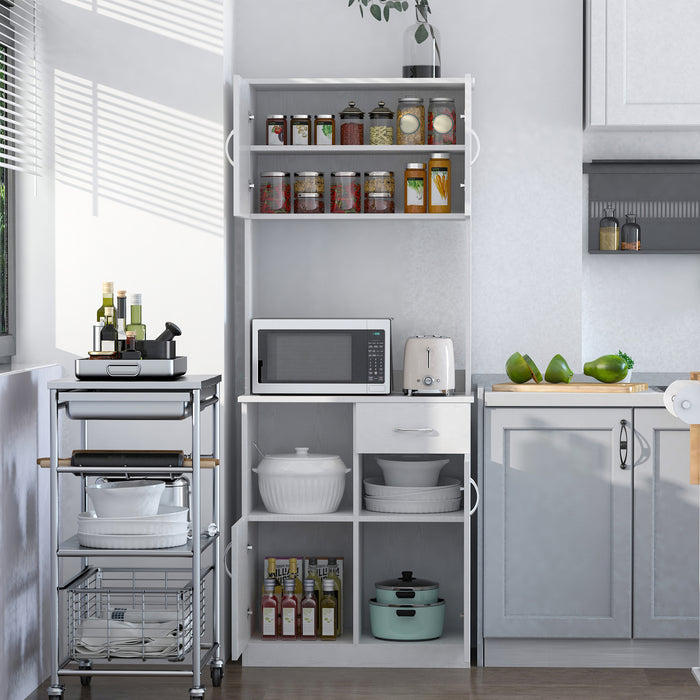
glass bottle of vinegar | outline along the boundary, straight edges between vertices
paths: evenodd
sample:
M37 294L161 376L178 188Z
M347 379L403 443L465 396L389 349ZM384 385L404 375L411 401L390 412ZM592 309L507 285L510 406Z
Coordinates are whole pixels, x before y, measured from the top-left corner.
M315 594L315 583L313 579L305 579L303 583L304 592L304 596L301 602L301 629L300 638L303 640L315 640L317 636L318 622L318 604Z
M320 606L320 639L327 641L335 641L336 635L338 612L338 603L334 593L335 582L331 579L327 578L323 580L323 595Z
M264 591L261 603L261 631L263 639L276 639L278 635L278 622L279 602L275 595L275 579L266 578L264 582Z
M615 216L615 210L612 204L608 204L604 210L605 216L600 220L599 227L599 249L602 250L612 251L620 249L620 227L618 219Z

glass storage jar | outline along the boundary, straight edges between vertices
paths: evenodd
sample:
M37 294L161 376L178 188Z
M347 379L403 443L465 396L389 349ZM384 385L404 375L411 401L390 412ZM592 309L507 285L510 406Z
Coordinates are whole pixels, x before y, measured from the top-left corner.
M393 195L387 192L371 192L366 195L365 204L365 213L394 213L395 209Z
M295 195L301 193L319 193L323 198L324 190L324 175L319 171L301 171L294 173L294 191Z
M599 250L620 250L620 226L619 221L615 216L615 207L611 204L604 206L604 216L599 223Z
M324 213L324 202L322 197L323 196L316 192L301 192L295 194L294 209L294 213Z
M361 196L360 173L352 171L336 171L331 174L331 213L357 213L361 212Z
M449 153L433 153L428 164L428 177L429 181L428 194L428 204L427 209L428 213L450 213L451 209L451 165Z
M290 141L291 145L311 145L311 122L309 114L297 114L291 116L290 123Z
M290 213L290 185L288 172L274 171L260 173L260 213Z
M335 117L331 114L320 114L315 116L314 123L314 145L335 145Z
M443 97L434 97L429 100L428 119L428 144L435 145L452 145L456 144L456 121L455 102L453 98Z
M405 97L399 99L397 111L397 144L402 145L420 145L425 143L425 110L422 98L412 97Z
M347 107L339 113L340 119L340 141L341 145L362 145L364 142L364 112L356 107L355 101L350 101Z
M365 211L367 207L368 194L376 192L385 193L389 193L393 199L395 187L394 173L391 171L372 171L364 173L364 181Z
M639 251L641 248L641 229L636 220L636 215L629 213L625 215L626 221L621 228L621 250Z
M271 145L278 146L287 144L287 120L286 115L280 114L267 115L266 126L266 145Z
M407 163L404 175L404 213L426 213L426 200L425 196L426 188L426 168L425 163L413 162L415 163Z
M386 108L384 101L379 101L377 106L369 112L370 125L369 128L369 141L370 145L393 145L393 124L394 114L390 109Z

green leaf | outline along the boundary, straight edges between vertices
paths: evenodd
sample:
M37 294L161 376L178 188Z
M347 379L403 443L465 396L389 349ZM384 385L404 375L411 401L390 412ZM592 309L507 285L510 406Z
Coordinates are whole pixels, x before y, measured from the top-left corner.
M402 7L403 11L407 11L408 7L408 3L409 2L406 1L402 2Z
M366 7L368 5L369 1L370 0L360 0L362 1L362 5Z
M428 37L428 31L424 25L420 24L416 30L414 35L416 42L420 44L425 41Z
M349 8L355 1L356 0L349 0L348 5Z
M382 15L381 10L378 5L373 4L370 8L370 11L372 15L377 21L381 21L381 19Z
M385 21L389 22L390 11L390 7L389 5L385 5L383 12L384 17Z

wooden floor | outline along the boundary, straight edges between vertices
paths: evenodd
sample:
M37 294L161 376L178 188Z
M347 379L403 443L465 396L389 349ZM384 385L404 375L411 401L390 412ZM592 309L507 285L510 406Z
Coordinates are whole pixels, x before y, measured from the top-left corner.
M491 668L453 669L282 669L242 668L237 662L226 665L221 688L212 688L208 671L203 677L206 687L205 700L458 700L464 698L499 700L529 699L537 700L679 700L700 698L700 689L689 669L507 669ZM161 678L102 678L93 678L90 688L82 688L78 679L66 678L64 700L189 700L189 682L183 679ZM25 700L47 700L45 685Z

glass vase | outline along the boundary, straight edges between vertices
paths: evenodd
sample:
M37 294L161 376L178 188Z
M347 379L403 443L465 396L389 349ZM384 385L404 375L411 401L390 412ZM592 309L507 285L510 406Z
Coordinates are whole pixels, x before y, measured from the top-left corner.
M403 40L403 61L402 78L436 78L441 76L441 62L439 45L440 37L438 30L428 22L427 16L430 11L426 1L416 0L416 22L405 30Z

